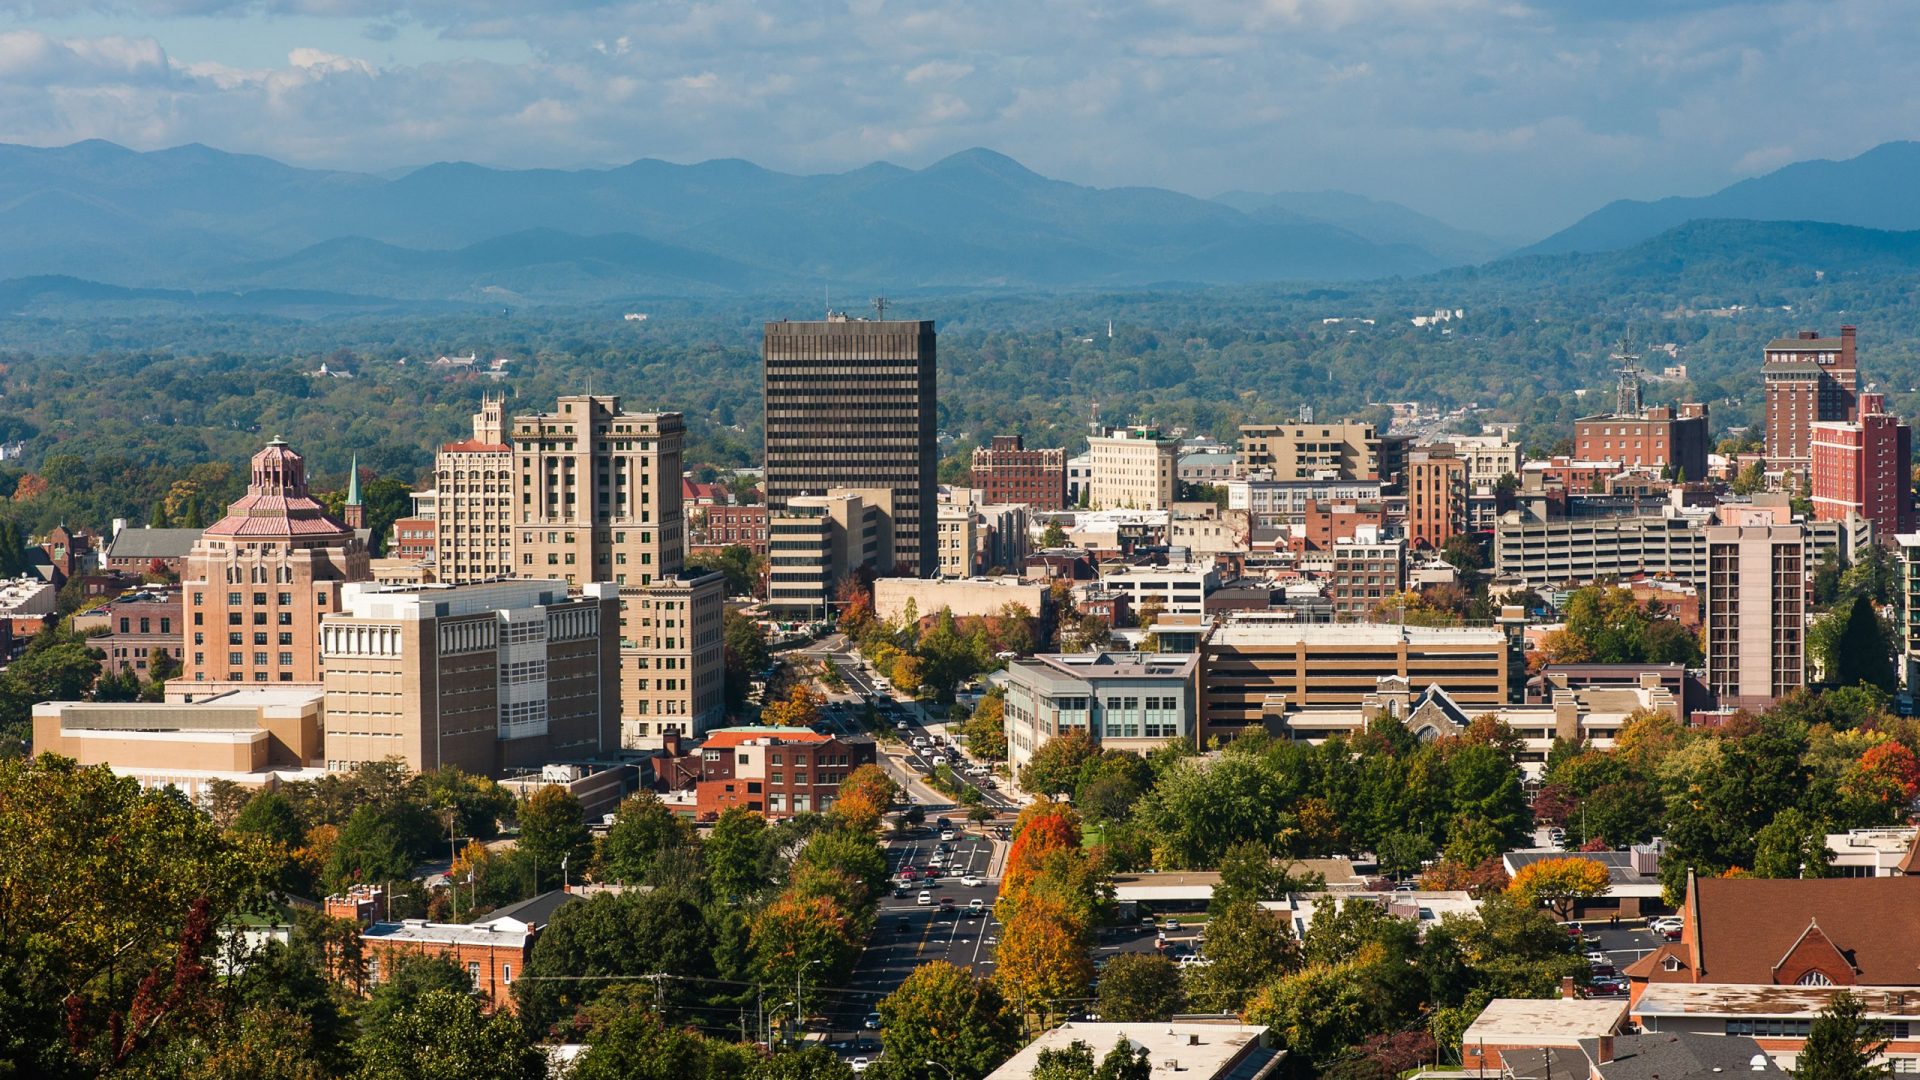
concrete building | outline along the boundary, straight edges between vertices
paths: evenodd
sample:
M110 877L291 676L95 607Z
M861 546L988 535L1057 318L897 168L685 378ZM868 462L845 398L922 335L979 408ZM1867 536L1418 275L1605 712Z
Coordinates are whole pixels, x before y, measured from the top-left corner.
M1091 492L1091 481L1093 465L1093 455L1089 452L1068 459L1066 463L1067 504L1069 508L1087 505Z
M1093 459L1090 480L1089 507L1094 510L1120 509L1165 510L1177 499L1177 463L1179 442L1149 425L1115 429L1089 438L1089 451Z
M303 458L277 438L252 458L249 490L220 521L205 530L190 552L182 576L191 640L182 679L192 682L319 682L323 668L317 639L322 616L338 610L344 585L371 580L367 547L345 523L333 519L308 492Z
M1765 446L1768 464L1775 469L1804 473L1812 466L1813 423L1856 420L1858 413L1858 375L1854 326L1842 326L1839 338L1820 338L1815 331L1802 331L1797 338L1772 340L1763 352L1763 377L1766 408Z
M1382 539L1377 528L1363 525L1352 538L1337 540L1329 548L1332 558L1332 568L1327 577L1327 592L1337 616L1352 619L1362 618L1383 600L1405 591L1407 574L1406 541L1400 538Z
M574 591L596 581L617 585L621 598L621 717L627 746L653 746L666 731L693 736L719 720L724 711L721 618L726 580L718 573L686 572L682 480L683 419L679 413L629 413L615 396L576 395L559 398L554 412L514 417L509 435L516 459L514 560L517 577L565 580Z
M996 435L991 438L989 447L975 448L972 455L971 482L983 501L989 503L1023 504L1040 511L1064 509L1067 505L1067 475L1065 450L1061 448L1026 449L1021 435Z
M1381 483L1373 481L1280 481L1260 478L1229 481L1225 486L1228 498L1227 512L1245 512L1251 528L1299 527L1304 523L1313 507L1380 505L1383 499Z
M1179 454L1176 467L1176 479L1183 484L1200 484L1219 485L1233 478L1238 474L1239 458L1234 452L1223 450L1186 450Z
M892 491L885 489L848 490L836 489L821 495L794 496L784 510L771 514L768 526L768 609L776 618L794 620L829 618L839 583L864 568L877 572L894 565L893 542Z
M513 526L515 519L516 472L513 447L506 441L503 397L483 396L481 410L472 416L472 435L469 439L443 444L435 456L436 491L433 534L436 574L440 581L455 584L507 578L518 572L514 560Z
M1504 436L1497 435L1450 435L1445 438L1456 456L1466 463L1468 485L1475 489L1493 485L1506 475L1519 476L1523 464L1522 447Z
M1855 516L1871 521L1877 533L1883 536L1912 531L1915 520L1911 473L1912 435L1910 426L1886 412L1884 395L1870 392L1860 394L1858 421L1819 421L1811 425L1811 499L1816 520L1843 521Z
M269 789L284 781L315 778L323 765L323 697L320 686L273 684L267 686L209 687L202 700L133 703L45 702L33 706L33 749L36 754L53 754L74 759L83 766L102 765L151 789L173 785L197 803L205 803L216 780Z
M1705 602L1707 684L1724 706L1764 706L1805 683L1806 546L1802 528L1796 525L1759 525L1755 526L1717 526L1707 529L1708 567Z
M1920 534L1907 533L1896 535L1902 570L1902 580L1905 593L1904 610L1910 613L1920 612ZM1903 683L1910 688L1920 688L1920 619L1910 616L1903 623Z
M1505 704L1517 689L1509 637L1498 628L1436 628L1374 624L1319 624L1233 621L1214 626L1201 641L1203 697L1199 736L1202 743L1217 735L1228 739L1248 729L1263 729L1268 718L1296 708L1357 707L1378 690L1381 676L1398 676L1412 686L1443 685L1453 701L1468 710Z
M1148 603L1157 606L1164 615L1199 616L1205 614L1205 597L1220 586L1220 574L1212 563L1188 562L1162 566L1125 563L1112 563L1101 566L1100 585L1107 591L1125 596L1131 609L1138 614Z
M938 568L933 536L936 498L936 336L932 321L865 321L832 314L825 322L767 322L763 338L766 491L769 510L782 511L792 497L840 488L890 490L894 501L896 566L887 571L932 577Z
M185 636L184 599L178 587L155 587L132 590L101 606L74 614L71 625L76 633L95 634L88 643L104 653L103 674L131 672L144 681L148 680L153 650L160 649L178 663L183 662Z
M1866 828L1826 834L1825 843L1829 858L1827 877L1887 877L1909 875L1920 871L1920 862L1916 861L1915 843L1917 831L1912 825L1881 828Z
M1324 480L1380 480L1380 438L1374 425L1354 420L1327 424L1303 423L1241 425L1239 432L1239 461L1243 472L1266 472L1279 481Z
M514 580L408 589L359 584L343 590L342 610L324 618L322 628L326 699L326 763L329 770L346 770L364 762L398 758L418 772L453 765L473 774L495 777L536 768L550 761L600 756L620 749L618 591L612 584L588 584L573 598L562 581Z
M1175 739L1194 739L1198 657L1191 655L1099 652L1045 655L1011 662L991 680L1005 689L1005 724L1010 769L1015 778L1039 747L1054 737L1076 732L1087 735L1095 745L1145 754Z
M1468 504L1467 463L1445 449L1432 448L1410 452L1406 468L1407 509L1406 534L1409 544L1418 547L1441 548L1454 536L1465 532L1468 524Z
M54 615L57 609L58 587L49 581L30 575L19 578L0 580L0 620L36 619Z
M936 547L938 554L938 576L945 578L962 578L975 576L985 568L980 561L984 524L978 520L971 506L942 503L937 507Z
M1522 509L1504 513L1496 522L1493 546L1496 575L1536 589L1611 579L1627 579L1641 574L1670 578L1697 586L1705 584L1707 568L1706 515L1691 515L1672 510L1656 515L1605 515L1539 518Z
M1282 1074L1287 1051L1276 1048L1266 1027L1229 1020L1184 1020L1173 1022L1131 1023L1069 1022L1045 1032L988 1075L987 1080L1025 1080L1034 1075L1042 1051L1068 1049L1076 1042L1087 1045L1097 1062L1120 1041L1147 1052L1152 1080L1277 1080Z
M880 578L874 582L874 607L877 618L890 621L901 619L910 606L919 618L925 619L947 608L955 618L997 616L1008 604L1018 605L1043 622L1050 617L1047 585L1043 582L1028 583L1012 576L1001 578L933 580L906 578Z

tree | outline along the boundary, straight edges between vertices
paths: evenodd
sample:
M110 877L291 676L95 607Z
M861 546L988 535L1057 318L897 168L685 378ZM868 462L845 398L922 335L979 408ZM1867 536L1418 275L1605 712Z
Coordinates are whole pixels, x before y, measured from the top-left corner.
M1898 680L1892 659L1895 649L1869 599L1863 595L1856 595L1832 653L1822 659L1830 683L1843 686L1865 683L1890 693L1898 687Z
M1054 736L1038 747L1026 765L1021 769L1019 779L1022 788L1031 793L1048 796L1073 792L1081 770L1094 753L1093 743L1084 731L1076 730L1067 734Z
M1889 1043L1880 1025L1867 1019L1867 1006L1863 1000L1849 991L1842 991L1832 997L1812 1023L1807 1039L1797 1059L1794 1074L1795 1080L1874 1080L1891 1075L1890 1064L1876 1061Z
M1174 1014L1183 1011L1184 1003L1180 971L1171 960L1165 957L1141 952L1122 952L1113 956L1099 977L1099 995L1100 1015L1105 1022L1154 1022L1167 1020Z
M303 830L291 803L281 792L261 790L249 800L235 817L231 828L256 835L280 845L289 850L297 846L303 837Z
M1300 963L1297 946L1285 923L1273 913L1250 901L1234 904L1212 918L1207 927L1206 953L1213 962L1195 971L1187 988L1188 997L1200 1010L1216 1012L1239 1012L1251 995L1277 973L1296 969Z
M329 891L337 892L352 883L380 883L410 878L415 861L401 830L391 814L375 805L365 804L355 810L341 829L324 871L324 881Z
M1608 869L1596 860L1567 857L1542 859L1528 864L1514 874L1506 892L1522 904L1534 907L1547 906L1564 920L1569 919L1578 901L1607 895L1611 887Z
M725 688L730 708L737 709L744 701L750 682L770 663L771 653L765 628L759 621L728 607L722 614L725 675Z
M515 849L532 861L536 893L543 875L550 874L555 881L563 877L562 859L566 861L566 875L585 876L593 854L591 838L584 821L580 801L566 787L548 784L538 789L524 800L518 812L520 832Z
M713 939L701 911L685 888L661 887L649 892L602 893L560 908L536 940L527 968L513 985L521 1017L531 1032L543 1033L576 1017L580 1009L592 1006L620 977L653 976L700 976L712 974ZM681 979L669 978L649 990L649 1005L677 1007L696 996Z
M644 987L624 987L607 995L604 1005L593 1008L594 1022L587 1040L587 1048L567 1075L569 1080L734 1080L745 1073L753 1059L750 1050L700 1036L690 1029L667 1025L645 1002L651 991ZM775 1076L794 1075L787 1073L769 1073ZM837 1076L829 1071L821 1076Z
M1040 547L1044 550L1049 550L1063 548L1069 545L1069 537L1066 531L1058 522L1050 522L1040 537Z
M1376 845L1376 858L1380 872L1394 879L1404 879L1419 870L1422 862L1433 855L1433 845L1423 837L1403 830L1397 830L1389 834Z
M1755 835L1755 857L1752 868L1753 876L1765 878L1817 878L1826 876L1831 855L1826 846L1827 824L1794 807L1786 807Z
M1766 489L1766 477L1764 467L1760 461L1754 461L1742 468L1731 483L1732 492L1737 495L1750 495Z
M895 658L891 672L892 682L896 689L910 697L917 697L923 684L925 665L920 657L907 653L901 653Z
M1318 963L1269 983L1246 1004L1246 1020L1271 1027L1302 1065L1324 1069L1337 1055L1369 1034L1369 1020L1375 1006L1360 964L1352 961L1338 964Z
M546 1075L546 1055L529 1043L518 1022L504 1010L488 1016L472 994L437 988L423 994L409 1009L390 1014L365 1027L356 1047L361 1063L359 1080L539 1080Z
M978 1080L997 1068L1019 1046L1019 1023L996 988L988 981L942 960L919 966L900 987L879 1003L884 1057L904 1065L907 1076L920 1075L917 1063L934 1059L951 1070L958 1080Z
M768 854L768 828L764 815L733 805L724 811L716 820L702 849L710 885L715 896L727 900L745 900L756 896L771 882L765 865Z
M899 791L898 787L878 765L868 764L855 768L841 781L833 806L834 813L857 831L869 831L877 827L880 817L891 806Z
M1029 1010L1037 1011L1044 1015L1058 1011L1056 1004L1081 995L1092 980L1093 972L1085 941L1086 928L1060 904L1029 895L1020 902L1014 915L1002 925L993 978L1007 997Z
M1004 688L995 685L978 701L963 728L969 753L984 761L1002 762L1007 759L1007 745L1004 714L1005 694Z
M698 851L698 838L691 824L666 807L654 792L644 790L622 801L597 852L595 875L598 880L636 884L665 884L655 875L664 863L677 871L685 865L676 855Z
M761 722L770 726L811 727L820 722L823 700L807 681L802 680L794 683L785 699L769 703L762 709Z

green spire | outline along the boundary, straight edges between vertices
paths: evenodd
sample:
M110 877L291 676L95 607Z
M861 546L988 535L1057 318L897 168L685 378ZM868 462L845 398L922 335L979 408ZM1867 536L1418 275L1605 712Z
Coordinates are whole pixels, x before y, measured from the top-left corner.
M345 505L352 506L358 506L362 504L356 454L352 456L352 463L350 467L350 480Z

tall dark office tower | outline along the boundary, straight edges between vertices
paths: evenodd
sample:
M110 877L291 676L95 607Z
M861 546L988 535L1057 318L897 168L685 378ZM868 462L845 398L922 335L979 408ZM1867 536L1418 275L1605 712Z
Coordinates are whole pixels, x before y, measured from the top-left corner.
M766 495L770 511L781 511L793 495L824 494L830 489L883 489L892 493L894 508L894 549L898 568L905 573L933 577L939 564L933 535L936 500L936 338L933 321L868 321L831 313L826 321L766 323L763 338Z

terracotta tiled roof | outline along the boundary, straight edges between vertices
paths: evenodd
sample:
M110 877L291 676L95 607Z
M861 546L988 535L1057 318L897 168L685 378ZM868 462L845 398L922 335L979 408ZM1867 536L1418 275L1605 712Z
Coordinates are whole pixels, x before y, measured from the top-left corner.
M467 439L442 444L441 448L442 452L451 453L511 453L511 447L505 444L489 443L474 439Z
M740 730L723 730L711 732L700 745L700 749L720 749L736 747L751 740L777 740L787 743L825 743L832 737L803 727L785 727L780 728L759 728Z
M1860 985L1920 985L1920 877L1901 877L1821 879L1696 879L1692 900L1698 904L1690 951L1700 959L1690 981L1722 983L1775 984L1777 967L1800 946L1803 954L1811 925L1817 924L1823 952L1849 961Z

